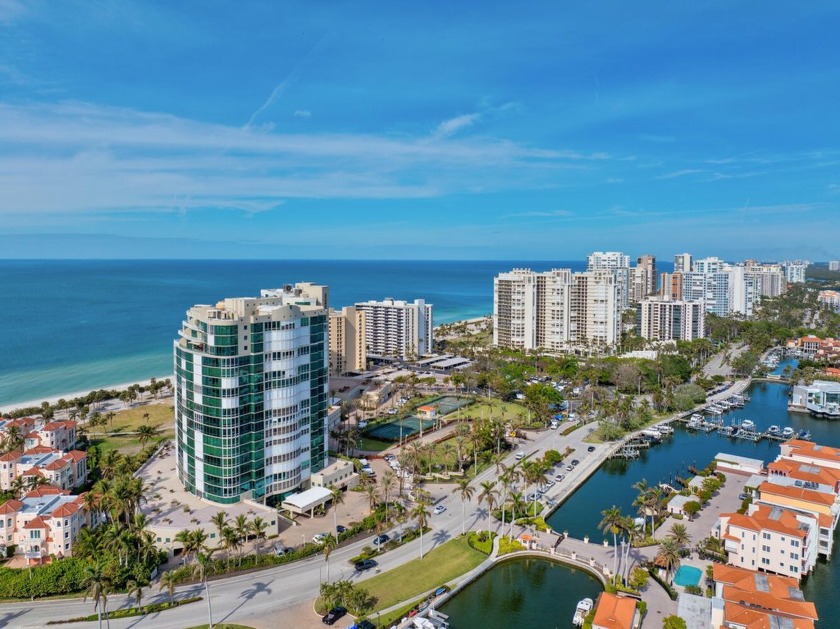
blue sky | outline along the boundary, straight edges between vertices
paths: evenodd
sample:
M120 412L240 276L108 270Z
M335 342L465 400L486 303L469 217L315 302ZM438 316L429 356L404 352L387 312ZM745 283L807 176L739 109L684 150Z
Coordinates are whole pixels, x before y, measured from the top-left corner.
M840 126L837 122L840 8L834 3L752 2L423 2L161 2L0 0L0 257L577 259L589 251L616 249L665 257L684 251L733 259L802 257L818 260L840 257Z

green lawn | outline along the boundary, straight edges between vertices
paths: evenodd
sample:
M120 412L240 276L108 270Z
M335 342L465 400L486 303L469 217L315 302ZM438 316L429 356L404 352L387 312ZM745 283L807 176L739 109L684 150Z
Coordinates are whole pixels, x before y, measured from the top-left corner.
M423 593L465 574L483 562L488 557L480 552L470 548L465 537L459 537L445 543L426 554L423 559L415 559L395 569L379 575L361 583L377 601L375 609L385 609L403 601L407 601L417 597ZM426 535L424 542L428 546L432 544L431 536Z
M475 404L462 411L473 417L482 418L499 418L506 422L513 420L524 422L528 420L528 410L523 406L514 402L504 402L494 399L489 400L479 398Z
M172 406L163 404L148 404L115 412L113 420L106 425L90 428L88 433L92 443L100 448L101 453L104 454L111 450L118 450L124 454L133 454L141 450L140 440L134 434L122 434L136 432L139 426L147 423L160 429L160 437L172 437L174 433L174 412ZM148 420L144 416L148 413Z

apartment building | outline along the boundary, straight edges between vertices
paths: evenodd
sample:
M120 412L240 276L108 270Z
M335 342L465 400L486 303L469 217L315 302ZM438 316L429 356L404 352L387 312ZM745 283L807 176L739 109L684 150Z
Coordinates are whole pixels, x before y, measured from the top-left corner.
M713 571L714 592L712 610L712 629L744 626L751 627L753 622L758 622L760 627L811 626L819 619L814 602L805 601L798 579L744 569L739 567L714 563Z
M830 557L833 552L833 535L840 517L840 507L835 493L825 492L809 487L783 484L775 480L764 482L759 486L756 504L785 509L798 517L803 515L809 517L814 518L817 540L816 552L826 557Z
M828 262L828 269L831 271L836 271L840 270L840 260L833 260Z
M679 273L690 272L692 269L693 259L691 254L687 253L679 254L674 256L674 273Z
M366 349L368 356L393 357L404 359L415 358L433 351L433 306L420 299L410 302L387 298L381 301L371 301L355 303L356 310L365 316L365 329Z
M654 255L647 254L637 258L637 265L631 270L632 282L632 286L631 303L638 303L647 296L656 295L657 291L658 279L656 268L656 259Z
M50 421L39 426L37 423L32 431L27 434L24 447L29 449L41 446L46 447L52 450L59 450L66 451L75 448L77 441L76 431L77 427L77 422L70 420L65 421Z
M64 490L72 490L85 484L87 480L87 467L86 452L75 450L65 452L44 446L37 446L24 451L13 451L0 455L0 489L7 491L12 490L16 477L21 476L25 479L35 476L43 478L51 485Z
M539 348L562 350L569 341L569 325L572 279L572 272L568 269L555 269L545 272L535 272L530 269L514 269L510 272L498 274L494 279L494 303L493 336L494 344L505 347L531 350Z
M623 308L622 299L621 275L611 270L600 270L573 274L572 278L568 341L580 345L591 345L603 347L613 346L620 340Z
M53 554L59 558L72 556L73 546L82 526L95 526L97 521L89 522L87 512L84 506L84 495L70 495L67 491L52 487L42 487L27 494L22 499L12 499L0 506L0 541L7 547L15 545L17 554L26 554L28 559L37 563Z
M840 313L840 292L832 290L821 290L818 294L818 302L822 304L836 312Z
M593 252L587 256L587 272L602 271L611 271L615 276L618 293L619 303L621 310L628 308L631 300L631 276L630 259L628 255L620 252Z
M789 400L789 409L793 411L803 411L815 416L836 419L840 419L840 382L816 380L810 384L798 384L793 387Z
M818 552L816 517L803 513L797 513L781 507L762 504L753 504L746 514L726 513L720 515L717 532L723 541L729 564L748 569L774 573L798 579L808 574L816 564Z
M781 265L785 278L788 283L804 283L806 280L806 274L808 266L811 266L809 261L794 260L796 261L785 261L781 263Z
M331 376L339 376L355 372L360 372L366 369L367 358L365 313L354 307L344 307L341 311L329 310L329 360Z
M705 336L705 308L703 302L689 302L662 297L646 297L637 306L637 332L641 338L660 341L677 340L694 340Z
M328 288L308 283L261 291L261 297L228 298L213 305L196 305L188 310L174 345L176 467L179 479L188 491L217 504L233 504L245 498L272 504L306 485L311 474L325 467L328 447L327 428L329 347Z

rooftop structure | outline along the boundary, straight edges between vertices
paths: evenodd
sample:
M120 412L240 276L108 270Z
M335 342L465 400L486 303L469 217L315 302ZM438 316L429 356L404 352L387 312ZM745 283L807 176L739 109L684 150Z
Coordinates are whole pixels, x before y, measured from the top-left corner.
M595 615L592 624L593 629L634 629L636 616L636 599L622 597L606 592L601 592L595 610Z

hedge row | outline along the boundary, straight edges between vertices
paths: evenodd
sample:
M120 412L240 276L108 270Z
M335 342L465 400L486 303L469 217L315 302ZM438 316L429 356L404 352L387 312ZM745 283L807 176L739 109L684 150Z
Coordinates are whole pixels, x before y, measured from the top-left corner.
M155 613L187 604L203 600L201 596L196 596L173 602L155 603L140 607L140 609L133 607L116 610L107 614L107 619L116 619L127 618ZM72 618L67 620L53 621L46 622L49 625L62 624L80 622L95 622L99 618L98 614L92 614L87 616Z
M56 596L82 591L85 574L85 563L80 559L68 558L45 565L31 568L31 578L30 571L5 568L0 568L0 599L7 599Z

